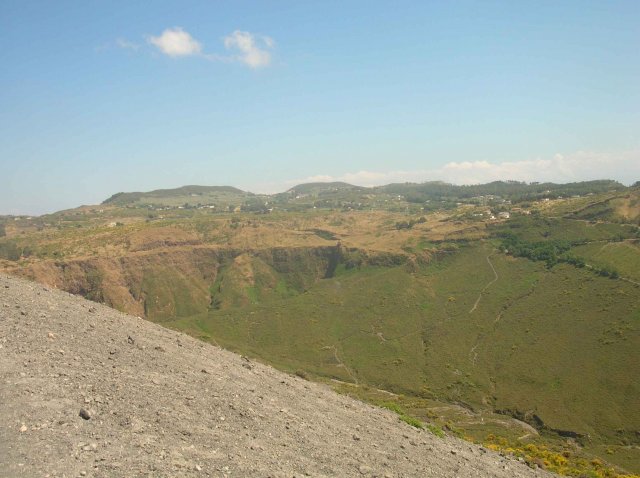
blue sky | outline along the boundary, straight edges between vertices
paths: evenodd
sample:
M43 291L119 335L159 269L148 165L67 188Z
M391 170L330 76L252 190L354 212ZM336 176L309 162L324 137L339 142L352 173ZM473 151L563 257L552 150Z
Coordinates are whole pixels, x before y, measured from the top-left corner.
M640 178L640 2L634 1L497 2L461 1L378 2L228 1L176 2L53 2L3 1L0 12L0 214L39 213L99 202L117 191L147 190L189 184L232 185L258 192L282 191L300 181L340 179L363 185L441 179L461 184L501 179L570 181L608 177L631 183Z

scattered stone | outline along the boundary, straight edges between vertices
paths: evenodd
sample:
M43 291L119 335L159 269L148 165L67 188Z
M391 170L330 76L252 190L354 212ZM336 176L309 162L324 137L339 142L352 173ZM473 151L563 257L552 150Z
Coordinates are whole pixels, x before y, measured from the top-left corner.
M361 440L360 436L359 436L355 434L352 437L354 441L359 441Z
M135 342L135 340L130 336L129 335L127 340L129 344L133 345Z
M88 311L88 312L93 313L95 313L97 311L96 307L93 307L93 306L89 308Z
M27 431L27 427L24 425L22 425L19 430L21 431L19 432L25 432Z
M89 420L91 418L91 414L86 410L87 409L81 408L79 412L79 416L85 420Z
M20 313L20 315L25 316L27 315L26 311L21 310Z
M370 467L366 465L362 464L363 465L359 465L358 470L362 475L371 474L373 471L374 470Z

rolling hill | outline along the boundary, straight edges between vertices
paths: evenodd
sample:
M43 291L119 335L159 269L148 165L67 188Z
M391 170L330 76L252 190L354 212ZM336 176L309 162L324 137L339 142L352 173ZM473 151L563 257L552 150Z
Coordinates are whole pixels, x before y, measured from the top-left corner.
M245 200L254 195L230 186L197 186L193 185L172 189L161 189L148 192L122 192L115 194L103 202L103 205L129 206L138 205L158 205L175 206L218 203L223 203L226 205L239 205Z

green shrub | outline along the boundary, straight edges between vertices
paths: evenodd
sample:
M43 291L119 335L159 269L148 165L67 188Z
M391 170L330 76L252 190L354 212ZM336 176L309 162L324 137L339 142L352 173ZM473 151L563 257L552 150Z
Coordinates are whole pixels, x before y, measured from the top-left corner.
M399 415L400 420L416 428L423 429L424 425L421 421L416 418L409 416L400 405L394 402L382 402L380 406L394 412Z
M424 427L423 423L419 420L413 417L406 415L400 415L400 419L406 423L414 427L419 429L423 429Z
M385 402L381 404L380 405L380 406L396 413L399 415L404 415L405 413L404 411L397 403L393 402Z
M434 424L429 424L428 423L427 428L431 433L440 438L444 438L445 436L445 432L438 426Z

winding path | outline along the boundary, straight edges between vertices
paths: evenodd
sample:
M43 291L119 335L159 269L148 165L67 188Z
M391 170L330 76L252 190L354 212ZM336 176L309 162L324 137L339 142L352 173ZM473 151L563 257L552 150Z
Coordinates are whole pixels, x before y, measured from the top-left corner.
M494 279L492 280L483 288L473 306L469 312L469 314L473 313L476 309L481 299L483 294L491 285L497 281L499 277L495 268L493 264L491 263L490 258L491 254L486 257L486 259L494 274Z
M353 380L356 385L359 385L359 381L355 375L350 369L340 358L337 351L337 347L335 346L331 346L334 352L334 356L336 360L339 364L339 366L343 367L348 374Z

